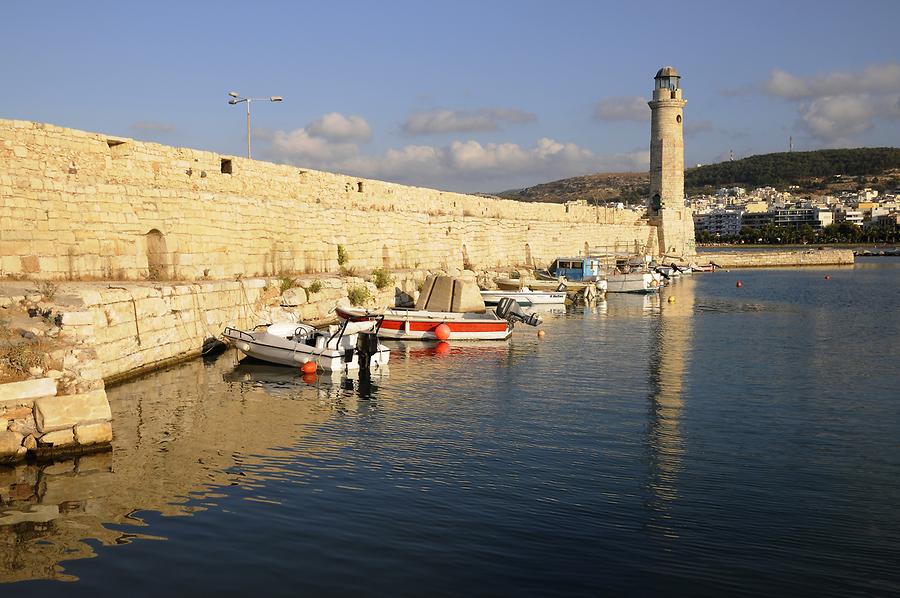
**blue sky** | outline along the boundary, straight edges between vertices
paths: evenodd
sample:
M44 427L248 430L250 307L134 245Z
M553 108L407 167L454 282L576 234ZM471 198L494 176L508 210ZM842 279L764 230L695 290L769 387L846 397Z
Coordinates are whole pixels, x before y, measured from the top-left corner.
M81 2L7 2L0 25L0 79L4 91L0 118L24 119L237 155L245 154L245 108L226 104L228 90L252 96L282 95L284 103L253 102L254 158L459 191L497 191L590 172L646 169L649 140L649 98L657 68L671 63L680 70L686 100L686 164L710 163L727 157L786 150L791 135L796 149L900 145L900 46L897 42L900 2L632 2L299 2L104 2L85 0Z

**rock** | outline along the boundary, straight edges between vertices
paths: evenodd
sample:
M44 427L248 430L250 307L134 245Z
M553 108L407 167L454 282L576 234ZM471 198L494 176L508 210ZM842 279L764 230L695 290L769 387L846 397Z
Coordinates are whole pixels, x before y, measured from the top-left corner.
M33 412L30 405L23 406L7 407L5 411L0 410L0 413L4 419L9 420L23 419L31 416Z
M67 396L51 397L35 400L34 411L38 431L45 433L72 427L77 424L111 420L111 413L105 390L96 390L85 393Z
M302 305L307 303L307 291L301 287L297 287L295 288L290 288L283 293L281 303L282 306L291 307Z
M12 455L16 455L21 447L24 436L16 432L10 431L0 431L0 457Z
M90 325L94 323L93 312L87 311L82 311L80 312L66 312L62 314L62 324L65 326L73 326Z
M9 400L30 399L41 397L46 397L53 396L57 393L56 381L49 378L41 378L4 384L0 384L0 402Z
M45 373L47 377L52 379L57 380L63 376L63 372L59 370L49 370Z
M23 435L35 434L37 432L36 423L34 417L29 413L26 418L13 420L9 425L9 429Z
M37 440L33 434L28 434L24 439L22 445L28 450L33 450L37 448Z
M75 426L74 432L76 441L81 445L88 445L106 443L112 442L112 428L110 422L101 422L90 424L80 424Z
M43 368L39 367L32 367L30 368L29 369L29 374L32 376L36 377L41 376L44 372Z
M72 429L65 429L47 433L40 437L40 444L43 446L59 447L71 445L75 444L75 437Z

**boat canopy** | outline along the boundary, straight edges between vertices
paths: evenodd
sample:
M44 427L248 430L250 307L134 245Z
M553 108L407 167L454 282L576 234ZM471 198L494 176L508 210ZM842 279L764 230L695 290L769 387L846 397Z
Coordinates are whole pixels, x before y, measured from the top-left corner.
M448 276L430 275L425 280L415 306L415 310L438 312L483 313L486 309L478 287L474 281Z

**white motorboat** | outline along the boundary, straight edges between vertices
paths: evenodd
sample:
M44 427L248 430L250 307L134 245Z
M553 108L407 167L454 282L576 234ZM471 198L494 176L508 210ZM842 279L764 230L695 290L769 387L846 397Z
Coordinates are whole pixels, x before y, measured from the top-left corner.
M633 272L629 273L613 272L606 276L607 293L649 293L659 291L659 282L650 272Z
M566 290L558 290L553 292L532 290L525 285L521 290L489 290L491 291L482 290L480 293L486 305L496 305L502 297L509 297L515 300L518 304L523 306L540 305L557 305L564 304L567 296Z
M361 322L345 322L340 325L331 325L324 331L305 324L288 322L270 325L265 330L250 332L227 327L222 335L232 342L237 349L246 355L259 360L282 365L299 366L311 361L324 371L343 371L360 368L360 356L368 358L370 370L387 365L390 357L389 348L378 342L376 334L378 321L370 320Z

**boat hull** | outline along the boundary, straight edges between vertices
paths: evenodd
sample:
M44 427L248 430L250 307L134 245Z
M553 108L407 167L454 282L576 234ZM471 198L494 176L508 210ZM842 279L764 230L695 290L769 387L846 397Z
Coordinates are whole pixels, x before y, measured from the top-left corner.
M565 292L512 291L481 291L481 295L486 305L496 305L502 297L510 297L522 306L533 305L557 305L564 304L567 296Z
M378 332L380 338L403 340L437 340L436 329L442 324L446 324L450 330L449 340L503 340L511 335L512 325L489 311L483 314L446 312L432 312L415 310L388 309L372 312L360 309L344 308L337 308L336 313L341 320L358 321L368 319L382 319Z
M254 332L248 332L226 327L224 334L242 354L258 360L279 365L298 367L309 361L315 362L318 368L331 372L352 370L360 367L357 351L355 349L356 335L349 335L327 344L324 338L316 344L311 345L305 340L291 340L279 335L272 334L266 330ZM388 365L391 350L384 345L379 343L376 352L370 357L370 368L378 368Z
M642 273L634 274L619 274L611 275L606 278L607 286L607 293L650 293L658 291L659 285L651 275Z

